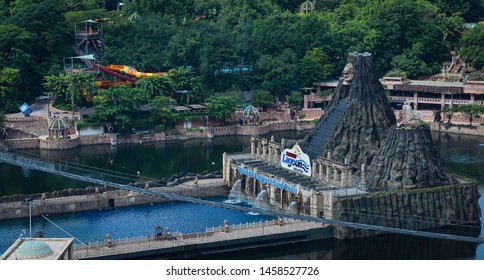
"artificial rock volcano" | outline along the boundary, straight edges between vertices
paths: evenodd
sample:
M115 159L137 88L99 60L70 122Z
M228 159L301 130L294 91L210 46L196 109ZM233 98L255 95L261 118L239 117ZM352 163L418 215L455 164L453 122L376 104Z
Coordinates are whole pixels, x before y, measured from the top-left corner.
M305 150L313 159L319 156L325 156L330 152L332 161L344 162L346 157L353 166L358 167L362 164L369 164L378 151L382 141L386 136L390 127L395 124L395 117L388 103L384 88L374 74L372 68L372 58L370 53L350 53L344 70L332 99L323 118L319 121L314 130L305 142L304 146ZM323 142L317 139L324 133L328 135L327 140ZM333 130L329 132L331 124L335 124ZM337 121L337 115L341 115Z
M436 186L449 184L455 182L447 171L431 137L430 130L419 121L413 114L410 108L406 115L406 121L396 123L395 116L389 104L383 87L372 71L372 58L370 53L351 53L348 57L348 62L324 117L319 121L314 130L304 143L305 152L313 159L320 156L325 157L329 154L332 161L343 162L346 157L356 170L363 164L368 165L367 186L371 189L393 189Z

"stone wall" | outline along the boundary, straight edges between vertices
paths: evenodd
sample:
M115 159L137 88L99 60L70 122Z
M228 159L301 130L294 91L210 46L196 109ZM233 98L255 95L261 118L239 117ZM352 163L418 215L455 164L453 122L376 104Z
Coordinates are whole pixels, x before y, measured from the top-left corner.
M310 123L309 124L297 121L286 121L284 122L273 122L265 123L259 126L253 126L249 125L243 126L238 125L234 126L214 127L203 127L203 137L212 138L216 136L238 135L253 136L264 135L275 131L296 130L303 130L312 128L315 125Z
M29 131L34 133L38 135L44 135L48 134L47 130L48 126L47 120L45 118L33 117L21 117L17 118L6 118L5 123L7 127L20 129L25 131Z
M262 121L286 121L290 120L290 114L289 110L284 110L286 111L266 112L260 112L260 115L259 120ZM240 112L235 112L232 117L233 122L238 122L239 118L243 118L242 112L238 111Z
M42 149L54 149L58 150L69 149L74 148L79 146L79 142L80 142L78 137L74 137L74 138L58 140L56 139L39 139L39 148Z
M4 146L6 146L13 149L25 149L38 148L39 146L39 140L38 138L35 138L31 139L22 139L8 140L4 141Z
M117 190L111 187L89 187L85 189L68 189L42 194L19 194L8 196L0 197L0 220L20 218L28 217L28 204L23 202L25 198L33 198L35 206L32 210L32 215L37 216L43 214L55 214L102 209L113 207L123 207L153 203L159 203L169 201L168 199L157 196L141 194L136 192L124 190ZM184 184L186 180L195 178L195 176L182 176L178 178L167 179L157 182L134 184L140 188L148 187L152 191L162 192L191 197L207 197L224 195L228 195L229 190L221 180L218 182L208 182L204 183L203 179L222 177L217 173L204 173L199 176L200 180L198 185L188 184Z
M458 185L398 192L381 192L362 195L339 197L334 197L332 212L333 219L351 222L414 230L418 230L441 227L453 224L476 224L480 223L481 210L478 203L479 194L476 185L469 184ZM353 238L374 235L375 231L349 229L338 226L334 233L337 238Z
M476 125L476 128L472 128L454 125L447 128L446 127L444 123L431 122L430 125L431 130L443 132L455 133L462 134L471 135L484 136L484 126L482 125Z
M320 117L324 115L324 110L317 108L315 109L302 109L301 114L305 114L304 120L305 119L309 120L316 119L322 118Z
M7 139L29 139L36 138L39 136L35 134L30 132L27 132L18 128L16 128L6 127L7 137Z

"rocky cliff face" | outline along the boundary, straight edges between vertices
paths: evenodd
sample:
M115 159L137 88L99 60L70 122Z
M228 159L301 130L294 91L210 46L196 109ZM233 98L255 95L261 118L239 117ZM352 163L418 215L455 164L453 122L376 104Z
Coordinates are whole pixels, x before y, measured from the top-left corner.
M330 152L333 160L343 162L344 158L348 158L352 166L359 167L362 163L369 164L373 158L378 153L381 143L385 138L390 127L395 124L395 117L390 107L383 87L374 73L372 67L372 58L370 53L353 53L348 55L348 63L343 73L332 101L329 106L336 104L338 99L349 99L349 103L347 109L343 118L329 140L323 148L323 156Z
M421 126L416 128L392 128L377 155L373 160L368 169L367 184L370 189L385 189L389 190L405 188L426 187L447 185L456 182L447 171L431 136L430 129L426 126Z

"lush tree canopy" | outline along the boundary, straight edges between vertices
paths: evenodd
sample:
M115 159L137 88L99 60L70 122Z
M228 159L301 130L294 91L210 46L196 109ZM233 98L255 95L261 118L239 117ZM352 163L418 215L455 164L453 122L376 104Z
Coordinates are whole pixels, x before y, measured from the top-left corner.
M207 101L208 102L207 107L207 112L209 117L225 122L227 118L231 116L235 111L238 106L240 101L232 95L227 95L225 96L214 96L210 97Z
M483 67L481 36L482 25L463 33L463 22L478 22L484 13L484 3L480 0L368 0L316 1L316 11L305 14L299 13L302 1L284 0L184 0L178 1L156 0L127 0L122 7L114 0L0 0L0 71L4 74L0 80L0 106L4 111L16 111L21 103L31 101L43 91L43 76L58 75L62 70L62 58L72 56L73 22L97 18L110 18L104 22L103 43L105 47L101 61L103 65L113 64L128 65L146 72L169 72L173 86L169 86L167 80L147 79L139 82L140 90L144 91L144 103L171 92L179 103L204 101L208 96L234 88L245 90L263 89L268 91L274 98L287 95L292 91L311 86L314 81L339 76L344 66L348 51L373 52L376 70L381 75L392 69L400 69L412 77L433 74L440 71L442 62L450 60L450 51L460 51L463 57L477 67ZM65 101L65 92L59 97ZM112 82L110 77L101 77Z
M480 69L484 67L484 25L482 24L476 27L466 31L462 38L461 43L461 49L460 53L465 60L476 68Z

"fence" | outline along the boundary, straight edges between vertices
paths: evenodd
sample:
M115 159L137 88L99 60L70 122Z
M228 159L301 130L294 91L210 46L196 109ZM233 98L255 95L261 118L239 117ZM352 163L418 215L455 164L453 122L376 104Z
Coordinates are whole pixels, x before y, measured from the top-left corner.
M285 220L284 225L280 226L275 225L276 221L257 222L238 225L231 225L229 232L225 233L222 230L218 231L219 227L210 228L212 231L202 233L182 234L178 232L172 234L172 239L168 240L155 240L155 236L144 236L125 238L113 240L111 248L104 246L104 241L90 242L86 244L76 244L73 246L75 259L133 253L142 251L181 247L189 245L204 244L226 241L237 240L247 238L294 232L303 231L316 228L322 228L321 224L310 222L298 222Z

